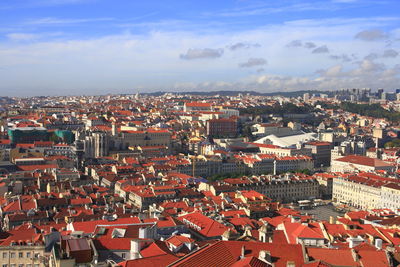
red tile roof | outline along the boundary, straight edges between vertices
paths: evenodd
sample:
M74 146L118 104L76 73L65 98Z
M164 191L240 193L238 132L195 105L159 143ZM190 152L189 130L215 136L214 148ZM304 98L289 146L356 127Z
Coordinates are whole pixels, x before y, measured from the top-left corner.
M184 104L186 105L184 106L191 107L211 107L211 103L195 102L188 102Z
M303 239L325 239L321 229L318 226L318 224L312 224L304 225L300 223L298 223L284 222L283 224L285 233L288 238L288 242L292 244L296 244L298 238Z
M244 258L239 260L230 267L267 267L272 266L262 261L256 257L252 256L250 257L244 257Z
M176 247L178 247L185 243L192 243L196 240L194 240L185 236L178 235L174 235L165 240L166 242L171 244Z
M260 250L270 251L273 261L275 267L286 267L287 262L290 261L294 262L296 266L301 266L304 262L303 253L301 245L290 245L256 242L234 241L219 241L213 244L204 246L195 252L188 255L170 265L175 267L180 266L190 267L193 266L199 267L218 266L220 267L231 266L237 262L241 255L244 246L245 257L258 257Z
M127 218L120 218L116 220L112 221L104 220L89 221L83 222L73 222L72 225L74 231L82 231L85 233L93 233L98 225L105 225L126 224L136 224L141 223L140 219L137 217L131 217Z
M352 250L350 249L336 249L316 248L310 247L306 249L309 256L311 261L312 260L321 260L329 264L341 266L361 266L354 259L352 254Z
M367 267L386 266L390 266L390 264L387 255L385 251L361 250L363 251L358 251L359 256L363 267Z
M118 267L119 266L124 267L144 267L142 266L149 267L155 267L166 266L175 261L179 258L175 256L170 254L166 254L164 255L160 255L144 258L134 260L130 260L123 262L119 263Z
M189 214L176 218L179 220L190 227L191 227L197 231L197 232L206 237L218 237L222 235L225 231L229 229L228 227L206 216L199 212L196 212ZM194 224L194 226L191 225Z
M344 157L336 159L336 161L346 162L354 164L370 166L371 167L382 167L393 166L379 159L366 157L367 156L353 155L349 155Z

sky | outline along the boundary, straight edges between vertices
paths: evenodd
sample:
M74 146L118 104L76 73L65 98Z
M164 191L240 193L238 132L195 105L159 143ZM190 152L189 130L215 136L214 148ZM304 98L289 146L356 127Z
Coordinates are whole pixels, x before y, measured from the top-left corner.
M69 95L80 95L170 91L252 90L263 92L306 90L334 90L344 88L383 88L389 92L400 87L400 0L392 0L220 0L216 1L166 0L159 1L115 0L0 0L0 96Z

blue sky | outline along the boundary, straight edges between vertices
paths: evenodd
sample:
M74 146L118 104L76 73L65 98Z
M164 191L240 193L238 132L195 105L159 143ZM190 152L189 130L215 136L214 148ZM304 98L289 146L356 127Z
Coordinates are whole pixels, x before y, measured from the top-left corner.
M389 91L400 87L400 17L399 12L400 0L333 0L305 1L291 0L273 1L269 0L203 1L63 0L1 0L0 8L0 95L18 96L129 93L154 91L221 90L256 90L261 92L308 89L330 90L351 87L385 88Z

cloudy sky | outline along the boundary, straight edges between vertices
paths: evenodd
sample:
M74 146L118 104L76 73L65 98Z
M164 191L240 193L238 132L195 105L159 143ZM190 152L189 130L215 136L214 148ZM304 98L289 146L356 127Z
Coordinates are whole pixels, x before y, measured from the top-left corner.
M314 89L328 90L352 87L384 88L389 91L400 87L400 0L229 0L214 1L164 0L153 1L111 0L0 0L0 96L64 95L147 92L160 90L171 91L204 90L256 90L262 92Z

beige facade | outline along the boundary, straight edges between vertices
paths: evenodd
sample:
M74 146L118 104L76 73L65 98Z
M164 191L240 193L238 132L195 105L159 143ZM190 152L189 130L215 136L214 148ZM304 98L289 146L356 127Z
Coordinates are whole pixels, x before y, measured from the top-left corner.
M284 202L288 202L307 199L312 198L319 198L320 194L319 189L319 182L315 179L271 179L270 181L266 180L257 182L251 182L243 184L228 184L233 186L237 188L236 190L253 190L262 194L272 199Z
M381 207L384 208L388 208L394 210L392 211L396 211L400 209L400 188L399 184L391 183L381 187Z
M47 260L44 254L44 245L12 245L10 246L0 246L0 266L5 267L42 267L46 266Z
M351 179L339 177L333 180L333 189L332 196L333 200L339 203L344 204L361 209L369 210L381 208L381 201L380 196L381 192L381 188L367 185Z
M311 156L312 154L311 149L305 148L296 149L290 148L283 148L274 146L270 146L266 145L264 146L259 146L260 152L264 154L272 154L278 156L293 156L302 155Z
M171 133L166 130L150 130L146 131L127 131L121 132L121 139L122 143L126 145L127 147L132 146L170 146L171 138Z

